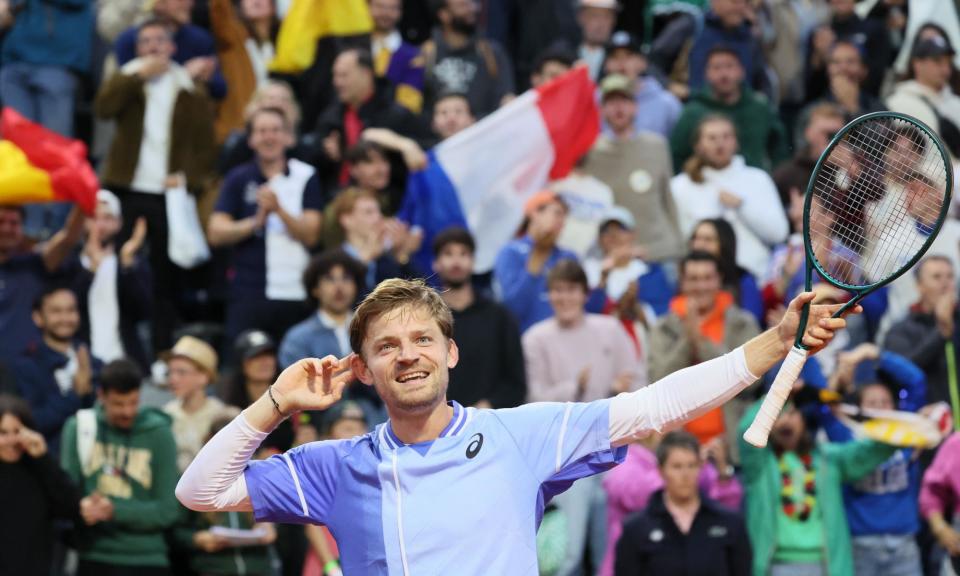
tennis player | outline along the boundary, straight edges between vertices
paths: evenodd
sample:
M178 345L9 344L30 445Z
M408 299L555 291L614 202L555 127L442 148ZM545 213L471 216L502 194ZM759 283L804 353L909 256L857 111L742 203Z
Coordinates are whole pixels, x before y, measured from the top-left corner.
M467 408L446 400L449 370L459 362L451 313L438 293L421 282L395 279L383 282L358 306L349 330L353 354L344 358L304 359L285 369L265 394L209 441L182 476L176 494L184 505L196 511L253 511L257 521L326 524L339 542L343 573L358 575L456 574L461 575L537 575L535 536L545 503L579 479L608 469L625 459L627 444L652 432L668 430L730 399L783 358L793 344L801 307L814 296L806 292L794 300L780 324L722 357L682 370L638 391L588 403L535 403L512 409L490 410ZM375 388L387 407L389 420L366 435L347 440L310 443L263 461L249 461L260 444L281 421L299 410L324 410L339 400L346 385L356 379ZM838 306L812 306L805 342L814 352L824 346L846 322L828 317Z

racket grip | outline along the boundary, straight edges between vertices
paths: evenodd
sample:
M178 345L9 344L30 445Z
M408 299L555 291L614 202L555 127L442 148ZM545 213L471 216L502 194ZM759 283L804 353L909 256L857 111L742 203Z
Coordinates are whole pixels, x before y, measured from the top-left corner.
M794 346L784 361L753 422L743 436L744 440L755 447L762 448L767 445L768 438L774 424L791 392L793 385L797 380L806 360L808 354L807 350Z

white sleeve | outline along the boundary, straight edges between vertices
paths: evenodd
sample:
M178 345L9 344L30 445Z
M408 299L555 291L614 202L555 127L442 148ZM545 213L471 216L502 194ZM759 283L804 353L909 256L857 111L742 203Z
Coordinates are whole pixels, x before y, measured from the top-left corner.
M726 402L759 378L749 372L742 346L722 356L675 372L650 385L634 392L620 394L610 401L609 427L610 443L615 446L626 444L635 439L643 438L653 432L661 432L677 426Z
M252 509L243 473L251 457L269 433L252 428L242 413L222 429L203 447L183 474L176 488L176 496L183 505L194 511L248 511Z

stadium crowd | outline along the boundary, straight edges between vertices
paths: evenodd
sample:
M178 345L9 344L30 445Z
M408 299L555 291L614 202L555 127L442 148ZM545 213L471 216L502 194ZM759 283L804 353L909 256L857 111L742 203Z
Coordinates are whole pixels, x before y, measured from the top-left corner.
M786 303L803 289L802 205L817 158L849 119L886 109L915 116L939 134L952 155L960 153L960 21L954 0L363 0L374 25L371 33L322 38L304 71L270 72L286 17L306 0L0 0L0 101L33 121L87 143L102 183L93 216L63 204L0 207L0 575L339 575L336 539L323 527L257 523L250 513L190 513L173 496L177 479L208 438L267 390L279 371L301 358L349 355L352 308L383 279L427 277L453 311L461 362L452 372L448 396L463 405L496 410L538 401L583 402L638 389L682 368L729 352L781 318ZM947 402L960 433L958 269L960 265L960 222L954 212L916 270L865 300L864 313L808 365L765 450L741 441L771 375L728 403L677 430L630 445L626 461L606 474L582 480L548 503L538 536L540 574L816 576L960 574L960 434L953 434L937 450L915 451L855 438L819 393L829 389L861 407L921 412ZM426 151L575 67L585 67L596 86L602 132L571 173L528 198L517 237L501 247L492 270L475 270L476 230L451 227L424 244L423 231L398 218L408 178L432 161ZM264 458L305 442L360 436L387 418L374 389L357 383L331 411L298 414L273 431L257 456ZM210 258L186 263L167 248L185 231L174 197L185 189L196 201ZM822 282L814 287L819 302L846 300L847 294ZM910 215L918 234L929 234L928 222ZM427 267L415 255L425 247L433 257Z

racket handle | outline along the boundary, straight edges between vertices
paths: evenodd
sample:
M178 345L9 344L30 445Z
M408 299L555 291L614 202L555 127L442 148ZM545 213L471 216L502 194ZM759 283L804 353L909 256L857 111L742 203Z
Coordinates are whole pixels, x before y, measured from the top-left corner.
M768 438L774 424L791 392L793 385L796 381L805 363L808 354L807 350L794 346L784 361L752 424L744 434L744 440L755 447L762 448L767 445Z

